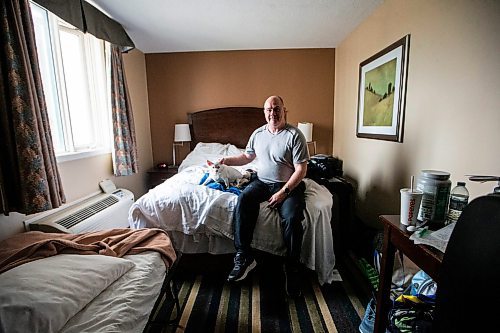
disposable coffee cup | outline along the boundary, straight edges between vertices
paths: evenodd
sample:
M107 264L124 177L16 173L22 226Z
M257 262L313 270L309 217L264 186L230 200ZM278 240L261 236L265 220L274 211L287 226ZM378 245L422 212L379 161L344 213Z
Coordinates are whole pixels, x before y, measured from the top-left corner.
M417 221L417 217L421 202L423 194L423 192L416 189L404 188L400 190L401 196L401 202L400 223L407 226L416 226Z

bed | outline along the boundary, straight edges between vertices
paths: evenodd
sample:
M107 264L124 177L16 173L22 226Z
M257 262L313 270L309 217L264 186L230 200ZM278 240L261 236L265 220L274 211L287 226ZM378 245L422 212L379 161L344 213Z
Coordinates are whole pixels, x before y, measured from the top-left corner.
M237 194L211 188L200 184L207 171L206 160L215 161L224 156L231 156L242 152L253 130L266 123L262 108L250 107L229 107L201 111L188 114L192 140L191 151L179 166L178 173L157 186L141 197L133 204L129 212L129 223L132 228L160 228L168 232L176 250L189 254L198 253L223 254L234 253L232 220L237 198ZM327 188L310 179L304 178L306 204L301 262L308 268L316 272L320 283L329 283L338 277L335 267L335 258L331 227L333 198ZM252 248L282 257L286 251L282 238L281 227L278 213L262 202L252 244ZM249 169L257 171L254 162L237 168L242 172Z
M156 229L140 230L131 230L127 228L102 231L80 234L54 234L35 231L18 234L0 243L0 332L141 332L146 328L154 307L164 288L168 270L176 260L176 255L168 236L163 230Z

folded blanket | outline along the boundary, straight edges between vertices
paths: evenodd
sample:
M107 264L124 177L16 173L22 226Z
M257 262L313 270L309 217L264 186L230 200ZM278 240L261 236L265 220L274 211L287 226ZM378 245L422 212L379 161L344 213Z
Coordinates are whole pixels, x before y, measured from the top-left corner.
M206 186L213 189L218 190L225 192L229 192L234 194L236 195L240 195L241 193L241 189L237 187L233 186L229 186L227 189L223 183L221 183L217 182L211 179L209 182L207 182ZM204 184L207 179L209 176L208 172L207 174L206 172L200 181L199 184L200 185Z
M0 242L0 273L28 262L60 254L76 254L91 255L98 254L116 257L132 254L136 254L147 251L156 251L160 253L167 268L176 260L176 254L169 237L165 231L156 228L144 229L125 229L113 229L77 234L46 233L33 231L17 234Z

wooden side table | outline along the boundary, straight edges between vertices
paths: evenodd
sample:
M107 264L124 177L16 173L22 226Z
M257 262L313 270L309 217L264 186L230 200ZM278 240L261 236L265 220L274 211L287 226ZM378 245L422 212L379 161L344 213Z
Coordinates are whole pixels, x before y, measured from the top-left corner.
M178 169L179 168L170 166L167 168L158 168L156 167L151 169L147 171L148 175L148 188L150 189L162 183L166 180L174 175L178 173Z
M424 271L437 283L439 282L439 273L443 257L443 253L436 249L423 245L416 245L409 238L411 233L407 231L405 226L400 224L400 215L383 215L378 218L383 223L384 229L384 236L382 258L379 289L377 297L375 325L374 332L386 332L386 328L388 323L388 313L391 306L390 293L395 253L396 249L399 250Z

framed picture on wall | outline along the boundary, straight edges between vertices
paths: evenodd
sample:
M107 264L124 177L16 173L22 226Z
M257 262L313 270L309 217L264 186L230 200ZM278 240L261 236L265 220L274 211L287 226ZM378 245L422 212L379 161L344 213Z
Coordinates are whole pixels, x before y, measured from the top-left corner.
M357 137L403 142L403 132L407 77L410 40L410 35L407 35L361 63L359 69L358 106L357 131Z

